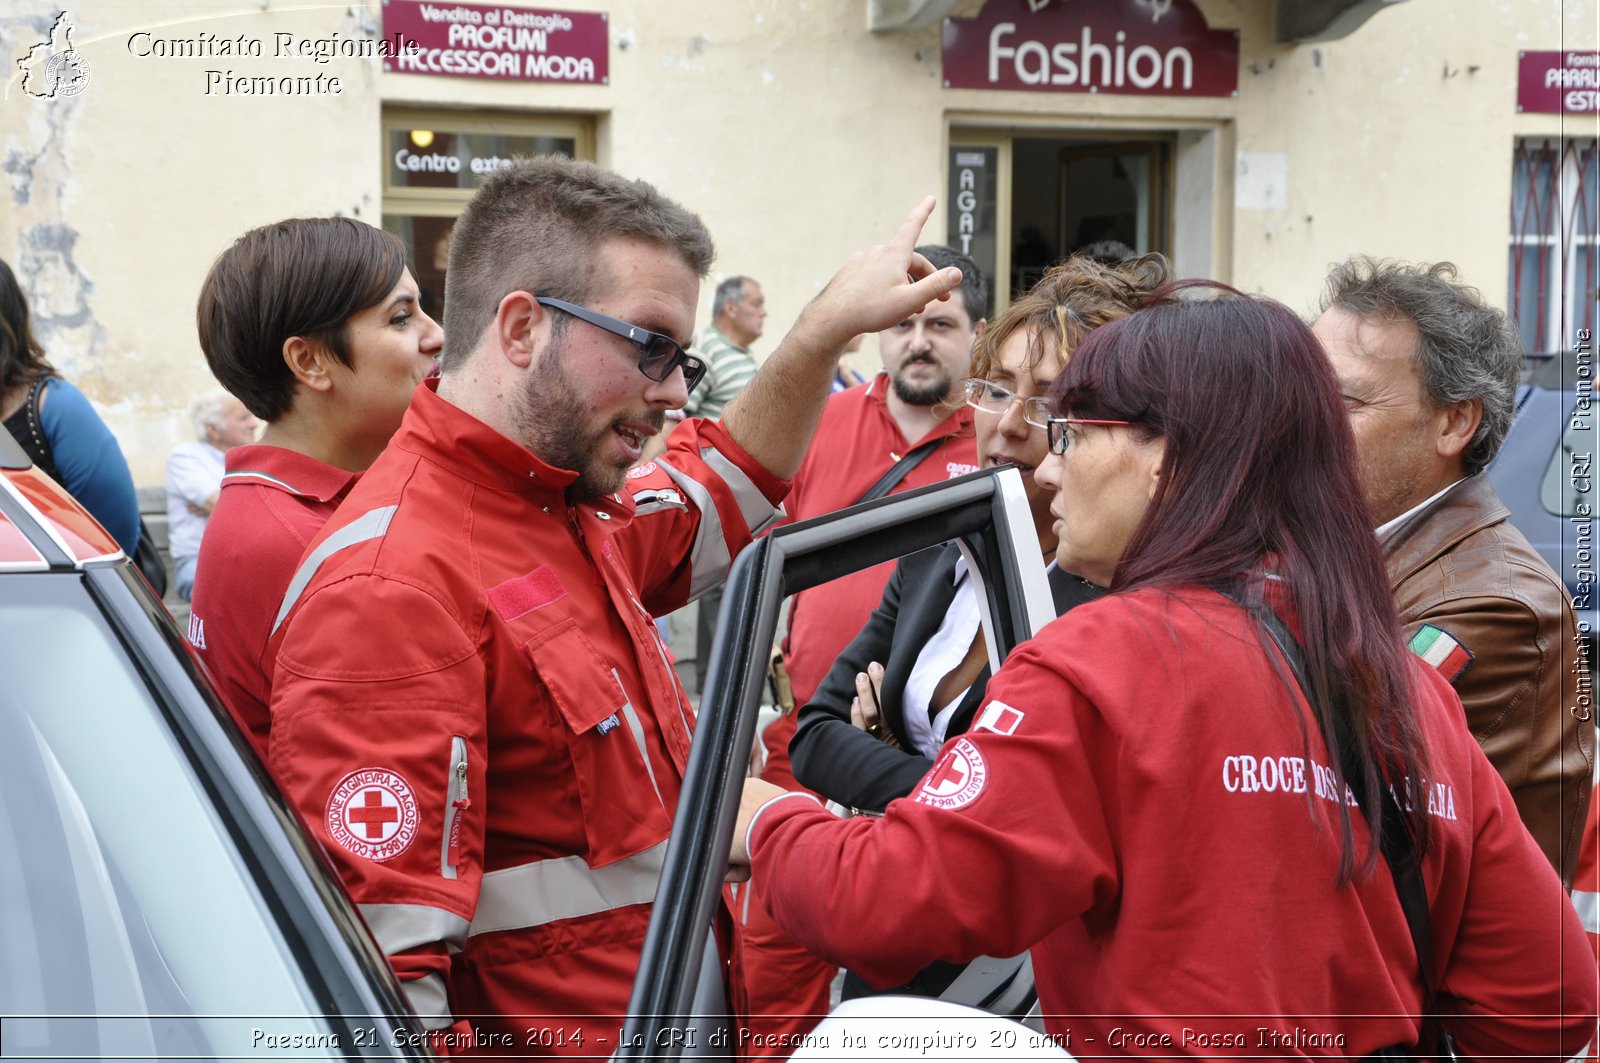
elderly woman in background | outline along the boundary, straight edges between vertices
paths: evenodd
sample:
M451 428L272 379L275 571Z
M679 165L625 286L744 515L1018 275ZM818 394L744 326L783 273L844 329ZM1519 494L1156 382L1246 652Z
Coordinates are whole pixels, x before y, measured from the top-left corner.
M0 259L0 420L39 467L52 476L90 512L131 558L137 554L140 535L140 518L137 496L129 468L118 443L83 393L56 373L33 334L27 301L10 266Z
M1058 563L1110 592L1072 610L1014 652L991 682L971 732L947 742L908 800L892 802L883 818L835 819L809 797L747 781L732 858L751 862L757 897L803 945L883 986L900 982L930 962L1031 950L1046 1027L1110 1053L1361 1057L1435 1043L1439 1030L1420 1016L1437 1012L1467 1055L1572 1056L1593 1035L1596 971L1574 911L1470 733L1449 685L1405 651L1359 482L1342 398L1317 340L1289 309L1215 285L1193 282L1157 293L1150 306L1093 332L1051 387L1050 454L1035 475L1052 492Z

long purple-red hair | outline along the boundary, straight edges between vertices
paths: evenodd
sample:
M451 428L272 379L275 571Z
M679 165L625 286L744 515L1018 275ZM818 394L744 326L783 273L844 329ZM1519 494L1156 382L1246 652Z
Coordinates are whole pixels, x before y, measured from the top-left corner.
M1130 421L1136 431L1166 442L1160 482L1113 575L1113 592L1198 585L1242 588L1247 607L1265 608L1263 565L1269 559L1292 597L1307 672L1307 696L1329 752L1372 824L1385 804L1384 787L1424 784L1426 759L1412 706L1399 624L1357 470L1355 445L1340 389L1320 344L1305 324L1284 305L1208 281L1183 281L1157 289L1142 308L1091 333L1050 389L1052 407L1071 416ZM1376 864L1376 836L1363 855L1355 852L1348 811L1343 805L1341 881ZM1427 819L1420 807L1405 816L1415 859L1426 849Z

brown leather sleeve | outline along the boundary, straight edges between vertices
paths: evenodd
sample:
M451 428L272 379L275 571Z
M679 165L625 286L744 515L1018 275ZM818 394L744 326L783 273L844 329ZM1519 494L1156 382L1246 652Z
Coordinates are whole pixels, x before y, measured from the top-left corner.
M1475 656L1453 682L1463 704L1469 728L1508 787L1526 826L1569 888L1575 871L1580 836L1592 781L1594 740L1591 707L1592 693L1579 644L1575 641L1576 619L1562 592L1531 573L1512 573L1505 596L1442 597L1404 610L1404 629L1407 640L1426 623L1442 629Z

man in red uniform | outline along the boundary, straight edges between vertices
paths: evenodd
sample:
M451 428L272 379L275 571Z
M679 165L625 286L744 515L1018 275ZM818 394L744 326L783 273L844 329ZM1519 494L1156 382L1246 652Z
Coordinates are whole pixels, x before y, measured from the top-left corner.
M321 838L440 1049L489 1049L498 1054L611 1054L631 992L695 720L651 620L723 580L732 556L773 520L820 413L838 353L852 334L903 319L959 282L956 270L936 270L911 248L933 202L924 201L887 245L855 257L816 298L722 422L685 421L664 456L628 473L669 409L681 407L704 366L684 351L713 247L699 219L646 185L575 160L542 156L497 172L479 191L454 227L441 377L418 389L399 431L310 549L290 586L276 648L269 765L296 808Z
M983 277L971 259L941 245L926 245L916 249L934 265L961 269L960 298L932 304L879 333L883 370L868 384L836 393L828 401L815 442L802 463L785 506L793 521L819 516L853 505L912 449L933 447L891 490L899 492L977 471L971 409L960 403L960 382L968 376L972 348L986 326L988 294ZM787 750L796 728L793 709L808 702L840 653L860 631L879 601L895 565L891 561L797 594L791 603L783 660L793 691L793 706L765 729L763 778L791 790L802 789L794 780ZM762 1015L774 1034L802 1033L827 1011L834 967L808 955L764 914L745 889L739 889L736 909L745 926L740 942L741 969L754 1015Z

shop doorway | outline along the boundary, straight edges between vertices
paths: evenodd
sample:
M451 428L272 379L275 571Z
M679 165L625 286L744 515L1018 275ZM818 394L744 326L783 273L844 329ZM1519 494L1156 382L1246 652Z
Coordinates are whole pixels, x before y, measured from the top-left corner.
M951 245L970 254L991 279L996 312L1035 284L1049 266L1075 253L1090 252L1107 258L1152 252L1165 253L1175 266L1202 275L1211 272L1215 151L1214 129L1149 132L1119 130L1026 132L973 129L952 129L949 160L948 231ZM1175 218L1175 202L1189 203L1189 218Z
M1129 141L1018 137L1013 140L1010 289L1012 298L1032 287L1051 264L1079 252L1114 259L1154 251L1167 252L1170 150L1167 142L1156 140Z

